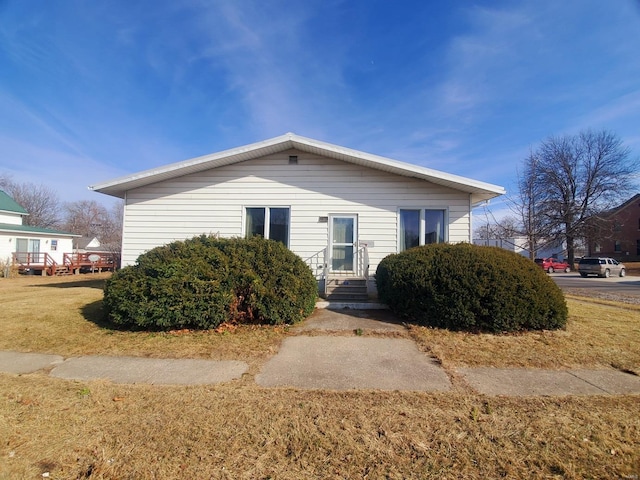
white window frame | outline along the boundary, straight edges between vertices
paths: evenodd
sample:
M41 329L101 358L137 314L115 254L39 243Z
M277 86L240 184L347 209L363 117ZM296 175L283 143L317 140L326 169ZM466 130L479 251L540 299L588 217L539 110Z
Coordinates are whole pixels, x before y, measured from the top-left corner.
M404 206L398 208L397 213L397 252L401 252L401 211L408 210L420 210L419 241L419 246L423 246L424 244L426 228L425 217L425 211L440 211L444 212L443 219L443 241L439 243L449 243L449 209L446 207L420 207Z
M264 238L269 238L270 232L270 221L271 209L281 208L282 209L288 209L287 239L286 247L290 249L291 231L291 205L246 205L242 207L242 237L247 238L247 230L246 226L247 216L247 209L255 208L256 209L260 208L265 210Z

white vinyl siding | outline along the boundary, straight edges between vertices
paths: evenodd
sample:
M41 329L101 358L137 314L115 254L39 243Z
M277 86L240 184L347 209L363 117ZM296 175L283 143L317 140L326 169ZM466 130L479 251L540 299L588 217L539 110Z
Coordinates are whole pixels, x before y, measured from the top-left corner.
M22 225L24 215L22 215L10 212L0 212L0 224L17 225Z
M398 251L398 210L417 206L447 210L448 242L470 242L470 194L417 179L396 175L290 149L280 153L166 181L128 191L124 218L123 265L133 264L140 254L156 246L202 234L218 234L224 237L244 237L245 207L250 206L290 206L289 248L311 264L319 263L329 240L328 223L321 218L339 214L358 214L358 238L362 241L374 241L374 246L369 249L370 270L373 274L379 261L387 255ZM298 165L289 164L289 155L298 155Z
M39 242L38 250L47 254L58 263L62 263L64 253L72 253L73 249L72 238L62 238L52 239L44 234L22 232L16 233L4 232L0 232L0 261L5 262L11 262L14 253L19 249L29 252L31 248L35 248L36 242ZM49 248L54 240L57 242L57 248L54 252Z

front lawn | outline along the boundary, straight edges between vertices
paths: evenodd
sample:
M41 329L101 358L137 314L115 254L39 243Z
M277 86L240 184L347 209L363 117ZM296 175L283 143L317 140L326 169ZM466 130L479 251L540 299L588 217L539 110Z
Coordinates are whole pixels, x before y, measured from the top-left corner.
M638 478L640 474L640 400L637 395L617 396L512 398L478 396L454 381L454 390L446 393L355 391L341 392L259 388L252 378L288 333L286 327L246 327L214 333L184 331L159 333L117 331L102 325L100 316L103 275L59 278L24 277L0 280L0 349L57 353L65 356L89 354L236 359L249 361L251 371L240 380L213 386L180 386L116 385L101 381L85 382L65 381L40 374L22 375L0 374L0 478L65 478L118 479L187 478L260 479L388 478L392 479L505 478ZM621 368L638 372L640 353L640 308L630 305L607 305L573 297L568 300L570 316L566 330L507 335L474 335L412 327L408 332L423 348L438 357L449 372L458 366L482 366Z

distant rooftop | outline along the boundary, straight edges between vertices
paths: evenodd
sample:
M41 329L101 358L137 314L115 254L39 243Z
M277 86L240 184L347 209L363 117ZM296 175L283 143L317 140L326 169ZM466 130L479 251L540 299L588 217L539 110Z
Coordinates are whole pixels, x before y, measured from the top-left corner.
M0 190L0 212L2 211L6 212L17 213L23 215L28 215L28 212L11 197L7 194L4 191Z
M79 235L54 229L22 225L4 224L0 223L0 232L15 232L32 233L53 235L71 237L82 237Z

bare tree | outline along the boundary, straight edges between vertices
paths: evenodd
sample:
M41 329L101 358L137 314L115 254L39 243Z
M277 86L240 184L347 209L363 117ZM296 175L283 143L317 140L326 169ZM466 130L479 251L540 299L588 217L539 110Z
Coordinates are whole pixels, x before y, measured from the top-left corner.
M475 238L484 239L505 239L521 236L521 228L517 219L512 216L506 216L500 219L495 219L492 215L492 220L487 219L484 223L480 224L475 230L474 235Z
M112 254L115 260L115 264L119 267L120 263L122 246L122 237L124 210L125 200L119 200L113 204L108 216L108 221L104 226L102 233L102 244L105 249Z
M66 219L64 225L65 229L71 232L87 237L96 237L100 242L102 248L113 255L119 260L122 242L122 223L124 207L124 202L120 201L114 204L111 210L93 200L82 200L65 204Z
M0 188L3 190L28 212L29 215L24 218L24 224L30 226L45 228L55 228L59 227L60 211L60 204L58 196L56 192L50 188L44 185L37 185L29 182L23 183L14 182L9 174L0 174Z
M65 203L64 207L65 213L65 217L64 228L70 232L87 237L100 237L103 229L109 220L109 213L106 207L93 200L80 200L78 201Z
M627 196L633 188L632 177L637 168L630 158L630 151L615 134L605 131L595 132L588 130L573 136L551 137L544 141L527 161L520 188L525 201L521 200L524 213L530 215L532 231L542 232L549 237L566 241L568 262L573 263L575 259L575 240L585 236L588 219L614 206Z
M539 205L543 197L544 192L540 190L541 186L536 180L539 163L539 158L534 152L530 152L529 156L525 159L523 173L518 175L518 188L515 198L511 197L509 203L511 209L516 217L520 230L520 234L526 238L526 250L528 250L530 258L534 259L541 244L548 235L548 231L547 226L539 212Z

